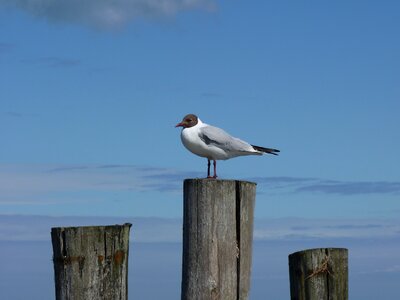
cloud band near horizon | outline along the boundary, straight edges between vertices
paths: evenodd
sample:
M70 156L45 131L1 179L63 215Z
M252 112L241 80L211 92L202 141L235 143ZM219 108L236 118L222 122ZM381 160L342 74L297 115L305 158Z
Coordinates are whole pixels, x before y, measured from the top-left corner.
M132 223L134 233L132 237L135 242L181 242L182 236L182 218L133 217L77 216L62 216L58 217L42 215L0 215L0 241L44 241L50 238L49 232L51 227L86 226ZM396 239L400 238L400 222L396 219L377 219L373 218L361 219L317 219L295 218L284 218L268 219L255 219L254 236L254 241L285 241L323 239L358 239L385 238Z
M182 181L186 178L201 178L203 174L196 172L174 170L174 169L129 165L48 165L4 165L0 166L0 204L15 204L40 203L46 199L45 195L52 195L53 202L62 201L57 199L56 193L93 192L156 192L181 193ZM378 181L354 181L350 182L320 179L315 178L279 177L259 177L248 179L258 183L261 191L286 194L291 193L320 193L344 196L363 195L378 195L397 196L400 192L400 182Z

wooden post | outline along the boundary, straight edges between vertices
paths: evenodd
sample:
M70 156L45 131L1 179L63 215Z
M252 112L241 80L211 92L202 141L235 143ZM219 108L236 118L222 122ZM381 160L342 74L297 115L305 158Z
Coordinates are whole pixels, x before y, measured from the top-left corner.
M206 300L244 300L249 298L252 251L253 226L256 184L251 182L228 180L196 179L185 179L184 184L183 250L182 289L181 300L195 300L199 299Z
M319 300L323 299L330 300L348 300L348 250L343 248L322 248L320 249L314 249L306 250L294 253L289 256L290 289L292 300Z
M53 249L53 257L55 277L56 300L128 300L128 294L127 284L128 264L129 240L129 233L131 225L127 223L123 225L105 226L69 227L52 228L51 233Z

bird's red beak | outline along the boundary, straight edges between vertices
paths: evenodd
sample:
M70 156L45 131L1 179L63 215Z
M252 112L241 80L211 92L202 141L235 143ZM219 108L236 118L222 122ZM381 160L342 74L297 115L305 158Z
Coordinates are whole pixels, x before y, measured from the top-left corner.
M179 123L174 127L183 127L183 123Z

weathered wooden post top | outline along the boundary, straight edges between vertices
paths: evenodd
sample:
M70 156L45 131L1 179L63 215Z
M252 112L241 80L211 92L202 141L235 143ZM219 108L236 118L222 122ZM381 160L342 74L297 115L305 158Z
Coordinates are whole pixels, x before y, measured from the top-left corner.
M194 300L198 299L207 300L243 300L248 299L250 286L250 275L251 269L254 211L256 188L256 184L252 182L231 180L197 179L185 179L184 184L183 244L182 292L181 296L182 300Z
M312 249L296 252L289 256L290 291L292 300L319 300L323 299L330 300L348 300L348 250L344 248L319 248L317 249Z
M127 300L128 295L127 282L128 267L129 235L131 224L127 224L122 225L102 226L66 227L52 228L51 233L53 249L53 257L55 276L55 284L56 300Z

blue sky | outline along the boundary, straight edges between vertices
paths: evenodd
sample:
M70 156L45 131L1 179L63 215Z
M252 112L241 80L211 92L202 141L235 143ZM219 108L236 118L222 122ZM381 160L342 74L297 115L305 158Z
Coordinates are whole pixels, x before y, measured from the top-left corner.
M400 158L400 100L400 4L396 1L310 1L260 1L252 4L207 0L179 0L87 1L84 8L80 1L44 1L2 0L0 6L0 217L81 217L137 218L181 219L182 213L182 181L186 178L206 176L206 160L190 154L180 143L179 132L174 126L186 113L196 113L204 122L221 127L233 135L257 145L281 149L279 157L243 157L218 163L220 179L243 179L257 182L256 224L275 219L284 229L287 219L300 218L300 224L321 220L334 222L383 225L400 219ZM354 237L358 235L351 226L329 228L335 238ZM374 232L366 226L363 237L384 235L385 230ZM399 243L399 231L394 226L390 237ZM9 240L13 231L0 232L3 240ZM277 238L270 230L262 238ZM318 228L312 238L324 237ZM285 232L280 236L288 240L292 233Z

